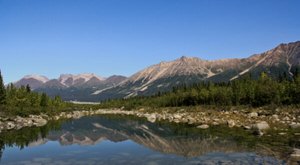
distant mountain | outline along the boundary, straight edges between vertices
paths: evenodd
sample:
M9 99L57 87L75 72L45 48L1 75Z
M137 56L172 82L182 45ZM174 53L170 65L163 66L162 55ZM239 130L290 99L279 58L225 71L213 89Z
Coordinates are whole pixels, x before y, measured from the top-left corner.
M159 63L146 68L134 74L128 78L121 76L112 76L108 78L102 78L93 74L81 74L77 75L65 74L61 75L58 79L48 81L44 76L31 76L25 77L16 83L16 85L28 84L37 91L41 92L45 92L51 96L59 95L66 100L91 101L99 101L114 98L126 98L134 96L142 96L153 95L159 91L163 92L171 90L174 86L197 83L202 81L223 82L227 82L241 77L250 72L253 78L257 78L263 71L273 77L278 77L279 74L285 74L292 79L294 70L300 66L300 41L286 44L281 44L273 49L260 54L255 54L247 58L237 59L224 59L211 61L200 59L196 57L186 57L184 56L173 61Z
M100 83L100 82L105 80L105 79L94 74L80 74L76 75L68 74L62 74L58 79L59 82L64 85L68 87L75 86L84 86L84 84L91 80L96 83Z
M123 81L127 79L127 77L118 75L114 75L112 76L111 76L104 80L105 84L112 84L113 86L117 85Z
M44 76L34 75L29 75L24 77L20 80L13 84L19 87L23 85L26 86L27 84L35 91L40 92L44 92L53 97L59 95L65 100L79 100L88 101L95 96L91 93L108 88L113 87L120 83L122 81L126 79L124 76L114 75L110 77L106 78L101 77L91 73L92 74L80 74L76 75L68 74L63 74L57 79L52 79L50 80Z
M49 80L47 77L38 75L28 75L24 77L20 80L14 83L17 87L19 87L23 85L24 86L26 86L28 83L32 89L35 89L40 87Z
M99 100L110 98L115 98L130 97L140 95L152 95L160 91L164 92L172 89L172 87L182 84L190 84L202 81L225 82L233 80L241 77L247 73L251 73L254 78L258 77L263 70L271 76L276 77L280 74L286 73L288 77L292 77L292 70L300 66L300 41L287 44L281 44L275 48L264 53L252 55L248 58L238 59L226 59L210 61L201 59L194 57L186 57L184 56L174 61L164 62L151 66L136 73L115 87L107 89L97 93L96 97Z
M53 88L60 89L67 88L67 86L63 84L59 81L57 79L53 79L48 81L43 84L38 88L36 89L45 88Z

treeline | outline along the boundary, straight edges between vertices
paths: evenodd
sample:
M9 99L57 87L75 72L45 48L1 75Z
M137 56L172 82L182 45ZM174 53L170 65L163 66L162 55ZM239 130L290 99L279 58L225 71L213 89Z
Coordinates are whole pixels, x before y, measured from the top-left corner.
M202 82L188 87L183 85L179 87L173 88L173 91L165 93L159 93L155 96L143 97L136 97L127 99L107 100L100 105L104 108L113 107L125 107L126 109L130 109L144 106L155 107L175 107L184 106L205 105L228 106L246 105L256 107L268 105L295 105L300 104L300 77L298 72L295 72L292 79L286 77L288 76L281 75L276 79L270 77L265 73L261 73L259 79L253 79L250 74L243 77L243 78L225 83Z
M59 96L56 96L56 97L52 99L48 97L45 93L41 94L40 93L32 92L29 85L25 86L22 86L18 88L16 87L12 84L9 84L6 88L4 85L3 78L0 71L0 111L1 115L19 115L23 116L31 114L40 114L41 112L46 113L52 113L61 109L65 108L66 105Z

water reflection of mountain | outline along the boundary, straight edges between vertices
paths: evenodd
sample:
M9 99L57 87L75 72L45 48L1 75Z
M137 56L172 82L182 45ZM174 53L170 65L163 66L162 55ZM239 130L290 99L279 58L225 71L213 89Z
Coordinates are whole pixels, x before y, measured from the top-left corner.
M180 124L160 123L151 123L143 119L123 116L96 116L92 117L84 117L80 119L67 121L53 121L43 127L26 128L19 130L0 133L1 151L5 150L5 146L16 146L23 148L27 146L35 146L42 145L50 141L57 141L62 145L71 145L75 144L84 145L94 145L106 140L114 142L121 142L126 140L130 140L147 148L163 153L174 154L186 157L194 157L213 152L220 152L224 153L233 152L237 153L246 152L255 152L259 154L274 156L280 159L284 157L282 153L288 153L281 150L276 152L271 145L264 145L265 141L259 140L254 136L240 129L229 128L220 126L204 130L195 128L195 126L189 126Z
M116 118L117 117L104 116L106 117L87 117L67 122L63 124L61 130L52 132L44 139L28 144L33 145L44 144L47 140L55 141L59 141L61 145L69 145L73 144L86 145L93 145L99 143L104 140L108 140L113 142L117 142L127 140L131 140L146 147L159 152L175 154L187 157L192 157L201 155L210 152L238 152L245 151L245 147L237 144L237 142L229 138L225 139L220 137L212 136L209 132L200 130L195 128L190 128L180 125L173 125L161 123L152 123L141 120L133 120L129 118L120 117Z

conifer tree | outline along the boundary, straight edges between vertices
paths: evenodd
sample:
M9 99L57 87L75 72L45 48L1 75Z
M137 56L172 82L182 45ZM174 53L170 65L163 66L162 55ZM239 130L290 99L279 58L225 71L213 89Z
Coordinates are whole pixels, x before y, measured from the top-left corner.
M5 104L6 98L6 92L4 84L3 79L1 72L1 69L0 71L0 105L1 105Z
M48 105L48 99L46 94L44 92L41 97L40 106L45 107L49 106Z
M28 83L26 86L26 90L29 94L31 91L31 89Z

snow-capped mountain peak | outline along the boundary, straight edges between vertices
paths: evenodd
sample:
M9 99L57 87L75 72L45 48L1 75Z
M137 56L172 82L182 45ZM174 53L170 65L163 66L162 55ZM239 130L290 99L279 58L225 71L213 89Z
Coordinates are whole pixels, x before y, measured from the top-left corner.
M30 85L31 88L34 89L38 88L44 84L45 83L49 81L49 79L47 77L39 75L33 74L35 75L27 75L23 77L23 78L16 82L13 83L18 87L23 86Z
M24 77L22 78L27 79L34 79L40 81L44 83L50 80L46 77L41 75L37 75L35 74L33 75L27 75Z
M95 78L99 80L99 81L103 81L106 79L104 78L103 78L92 73L85 73L83 74L79 74L75 75L71 74L61 74L58 80L63 84L67 86L77 85L78 84L82 84L92 79L93 78Z
M96 78L101 81L105 80L105 78L103 78L92 73L85 73L83 74L79 74L74 76L75 80L78 79L82 78L86 80L85 81L91 80L90 79L95 77Z

